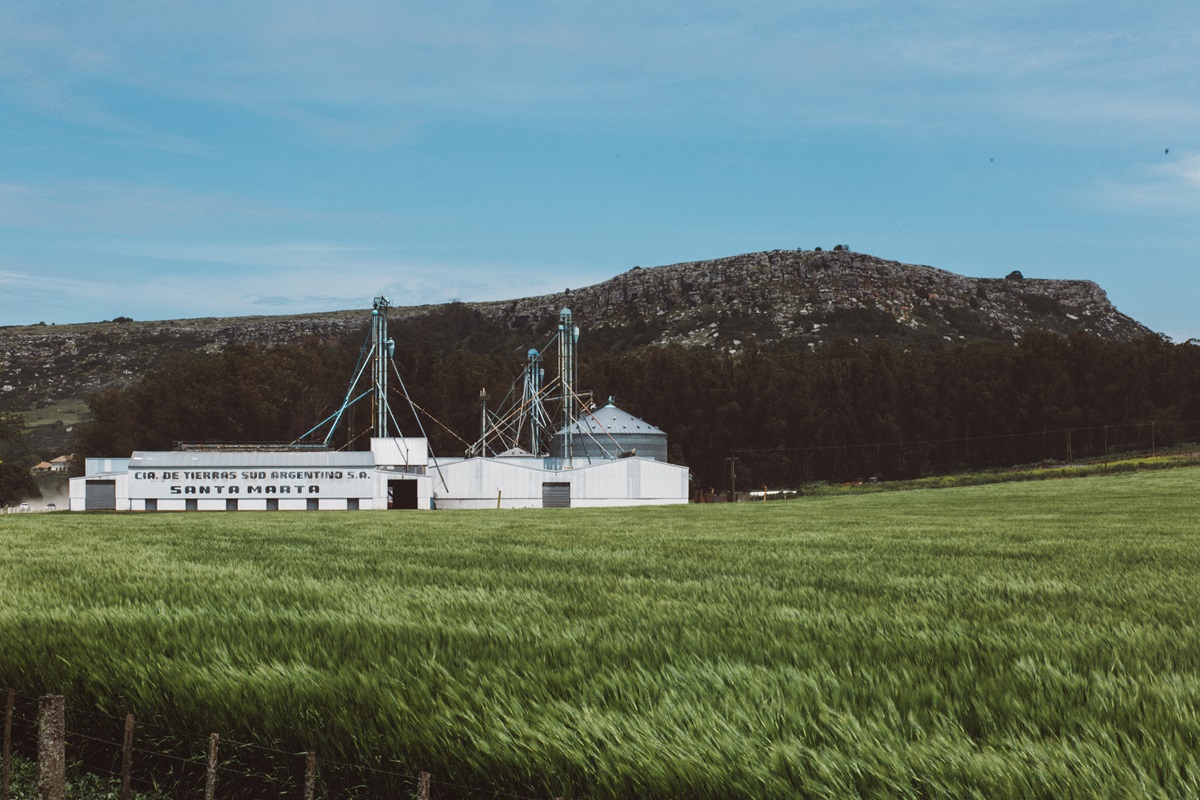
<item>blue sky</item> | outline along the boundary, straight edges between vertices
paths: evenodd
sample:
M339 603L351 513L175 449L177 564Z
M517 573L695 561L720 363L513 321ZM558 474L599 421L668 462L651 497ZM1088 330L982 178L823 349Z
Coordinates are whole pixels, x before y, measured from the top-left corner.
M508 299L594 283L629 269L764 250L847 244L858 252L989 278L1020 269L1027 277L1096 279L1119 309L1177 340L1200 336L1200 6L1189 0L1150 4L1010 0L1006 2L722 2L360 1L105 2L6 0L0 14L0 324L296 313L366 307L380 291L399 304Z

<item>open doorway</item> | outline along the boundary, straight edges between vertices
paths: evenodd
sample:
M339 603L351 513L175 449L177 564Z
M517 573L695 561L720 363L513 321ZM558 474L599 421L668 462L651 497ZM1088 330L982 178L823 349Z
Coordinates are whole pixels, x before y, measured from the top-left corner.
M418 481L412 479L388 480L388 509L409 509L414 510L418 508Z

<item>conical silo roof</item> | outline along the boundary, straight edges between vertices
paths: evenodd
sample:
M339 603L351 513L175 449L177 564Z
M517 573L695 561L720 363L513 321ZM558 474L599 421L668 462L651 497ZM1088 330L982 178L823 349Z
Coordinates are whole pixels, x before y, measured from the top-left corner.
M610 399L607 405L583 415L570 426L573 458L582 458L589 461L610 459L634 454L640 457L666 462L667 458L667 434L659 428L615 406ZM552 457L564 457L567 428L560 428L551 439L550 450Z
M667 435L661 429L619 408L610 400L608 404L581 417L571 425L572 434L612 435L631 434Z

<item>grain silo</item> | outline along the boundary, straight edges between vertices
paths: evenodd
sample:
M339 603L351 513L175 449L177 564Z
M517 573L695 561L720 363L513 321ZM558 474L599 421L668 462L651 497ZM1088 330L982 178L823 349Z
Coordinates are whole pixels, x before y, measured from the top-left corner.
M561 429L553 436L550 446L550 456L589 463L633 456L663 462L667 461L667 434L657 427L617 407L610 398L608 404L601 408L592 410L582 415L566 428Z

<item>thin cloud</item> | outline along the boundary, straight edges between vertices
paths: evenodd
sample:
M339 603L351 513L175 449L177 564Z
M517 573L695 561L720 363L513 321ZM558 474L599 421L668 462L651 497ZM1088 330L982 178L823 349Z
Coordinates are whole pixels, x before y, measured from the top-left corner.
M33 273L8 269L10 270L0 270L0 287L8 297L12 297L19 293L42 288L46 282L44 278Z
M1081 195L1085 201L1109 211L1125 213L1162 212L1178 212L1191 213L1200 211L1200 154L1184 153L1171 157L1164 152L1165 163L1143 164L1132 170L1129 178L1100 181L1092 191Z
M123 316L139 319L170 319L215 316L310 313L368 307L372 297L381 292L399 306L417 306L451 301L489 301L562 291L562 277L555 265L508 265L418 258L364 248L327 243L283 242L266 245L225 246L183 243L159 245L122 252L90 251L85 269L76 268L77 259L71 252L56 258L40 252L35 260L7 258L0 265L0 287L6 296L6 324L29 322L14 314L19 308L43 308L48 321L76 322ZM131 289L147 280L141 264L147 260L156 265L151 293Z
M1180 182L1200 191L1200 154L1187 154L1170 163L1153 167L1152 171L1162 176L1169 181Z
M0 183L0 227L53 230L67 236L103 233L114 240L137 234L149 249L184 233L212 232L223 237L234 231L253 231L276 225L326 225L343 229L398 227L411 221L401 215L382 211L339 209L330 211L291 207L227 192L199 192L168 185L151 185L120 181L83 180L51 183Z
M341 260L373 251L368 248L331 244L304 242L293 242L278 244L252 244L244 245L216 244L202 241L192 242L172 242L139 244L129 248L124 252L141 257L167 260L225 264L241 266L302 267L318 266L322 264L331 266Z
M838 116L851 126L873 118L960 116L965 107L994 119L996 103L962 81L975 81L1009 99L1006 110L1041 118L1062 104L1019 102L1034 84L1052 99L1068 98L1100 74L1112 88L1076 113L1129 104L1166 75L1185 77L1193 73L1188 27L1157 24L1187 8L1178 4L1127 14L1112 11L1083 14L1079 3L1010 3L1001 8L926 2L902 10L884 3L717 4L565 6L550 1L503 5L448 1L435 7L377 1L359 2L335 12L318 2L205 3L147 15L139 3L74 8L70 16L11 12L0 21L12 31L0 36L1 63L23 71L27 102L48 97L83 123L154 140L154 126L128 119L98 99L97 87L123 87L184 101L211 103L286 122L322 139L377 149L403 142L431 118L486 115L664 126L670 118L730 126L784 129L826 122L852 95L856 106L888 110ZM161 132L157 148L186 148L190 143Z

